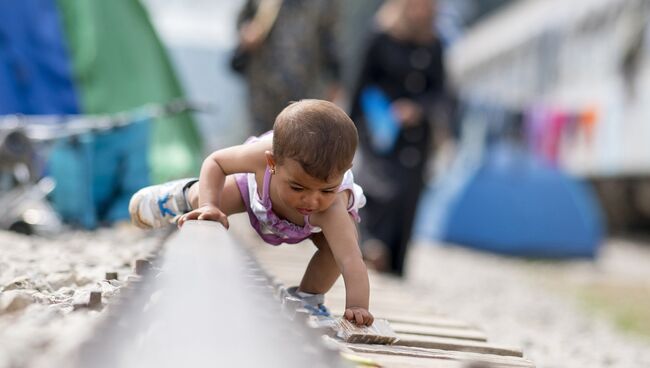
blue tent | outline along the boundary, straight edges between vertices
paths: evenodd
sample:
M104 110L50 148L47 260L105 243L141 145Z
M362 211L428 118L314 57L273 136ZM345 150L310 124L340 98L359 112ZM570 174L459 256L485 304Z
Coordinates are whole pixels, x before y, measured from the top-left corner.
M460 165L434 187L423 199L417 226L417 233L446 242L509 255L548 258L595 257L604 233L600 209L594 196L587 186L563 173L557 168L513 145L499 144L489 149L479 164L473 167Z
M54 0L23 0L21 1L0 1L0 115L16 113L29 114L73 114L81 112L72 80L72 69L63 36L63 31Z

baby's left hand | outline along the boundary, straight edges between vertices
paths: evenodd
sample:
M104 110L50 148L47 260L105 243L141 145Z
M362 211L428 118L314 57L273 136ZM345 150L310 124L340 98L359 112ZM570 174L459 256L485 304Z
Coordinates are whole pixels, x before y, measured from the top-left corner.
M374 321L374 317L367 309L359 307L350 307L345 309L344 318L360 326L371 326Z

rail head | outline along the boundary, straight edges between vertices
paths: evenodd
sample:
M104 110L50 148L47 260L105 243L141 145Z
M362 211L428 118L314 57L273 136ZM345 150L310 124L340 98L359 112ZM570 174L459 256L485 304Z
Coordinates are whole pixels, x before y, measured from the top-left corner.
M258 277L254 281L250 276L256 264L219 223L204 221L189 221L166 241L159 271L155 267L145 275L138 288L137 295L123 302L129 306L122 308L105 327L100 335L95 337L82 353L79 366L157 368L187 366L196 367L208 366L241 367L259 366L270 367L336 367L345 366L338 353L328 349L319 336L315 334L303 323L289 320L283 315L279 301L273 298L269 285L260 285Z

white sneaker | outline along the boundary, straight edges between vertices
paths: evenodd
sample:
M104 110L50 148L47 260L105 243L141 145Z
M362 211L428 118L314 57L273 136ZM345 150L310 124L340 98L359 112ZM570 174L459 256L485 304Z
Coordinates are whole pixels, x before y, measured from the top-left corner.
M161 228L175 222L175 218L191 210L183 192L186 185L191 181L197 179L181 179L162 184L150 186L141 189L132 196L129 205L129 211L132 223L137 226L144 229L155 228Z

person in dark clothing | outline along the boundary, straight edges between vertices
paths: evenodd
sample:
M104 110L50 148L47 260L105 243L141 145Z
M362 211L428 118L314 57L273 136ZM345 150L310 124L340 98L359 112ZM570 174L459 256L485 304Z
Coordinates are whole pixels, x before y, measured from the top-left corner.
M361 230L364 241L363 251L369 264L380 271L386 271L402 276L407 249L409 243L418 200L424 185L424 173L432 143L432 135L440 102L444 100L445 82L445 69L443 63L443 49L440 41L433 32L434 0L389 0L379 11L377 17L378 28L371 36L353 95L351 116L357 125L360 138L361 165L356 166L356 176L366 190L367 201ZM399 132L392 148L389 152L377 150L372 143L373 133L361 102L362 95L368 87L377 87L390 102L390 109L399 127Z
M275 117L291 102L309 98L316 98L336 101L341 93L340 74L339 47L337 43L339 18L339 0L246 0L238 19L239 44L250 56L247 64L243 72L249 92L249 106L253 123L253 134L258 135L272 129Z

